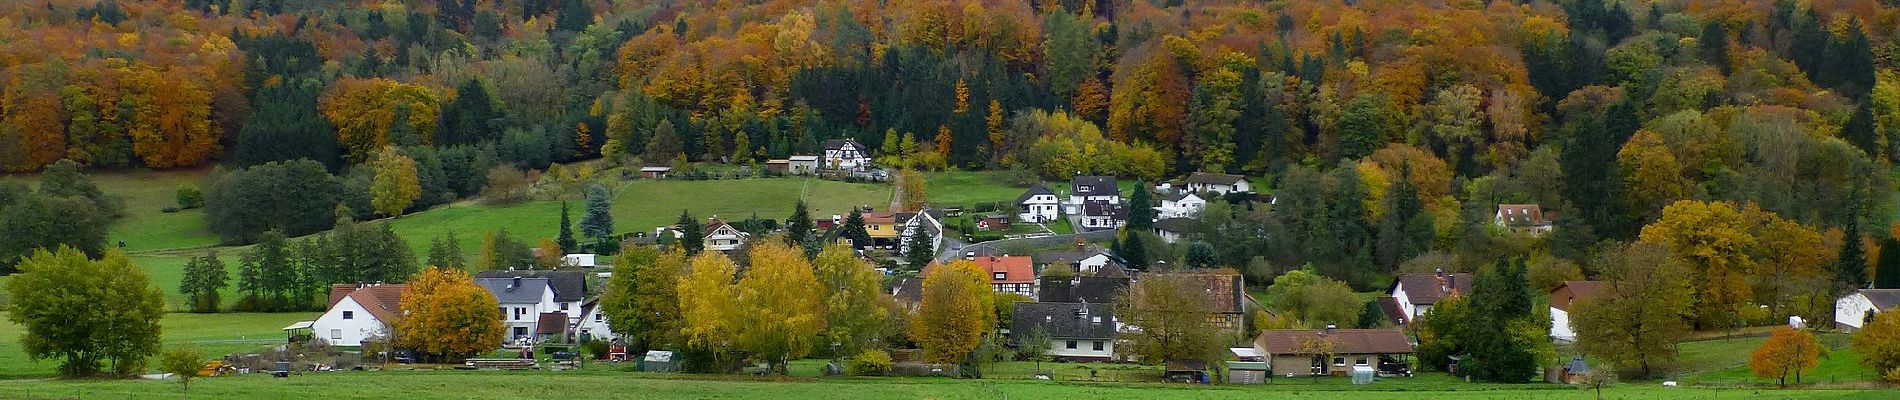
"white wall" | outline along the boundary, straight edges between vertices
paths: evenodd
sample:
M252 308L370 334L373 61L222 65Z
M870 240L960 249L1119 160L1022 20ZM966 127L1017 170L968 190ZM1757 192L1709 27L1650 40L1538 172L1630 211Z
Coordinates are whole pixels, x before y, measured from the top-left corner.
M332 346L360 346L363 340L380 335L387 327L351 297L345 297L316 320L312 325L313 333L316 337L325 340ZM352 314L350 319L343 319L344 312Z
M1075 339L1076 349L1070 349L1066 346L1071 339L1057 338L1051 338L1051 347L1047 354L1060 357L1091 357L1112 358L1114 354L1114 340L1099 340L1091 339L1087 340ZM1093 343L1101 342L1103 351L1094 350Z
M1851 332L1859 329L1865 320L1867 314L1878 312L1873 304L1863 295L1859 293L1853 293L1836 301L1836 313L1835 318L1836 326L1844 331Z
M1561 342L1574 342L1576 339L1576 334L1571 324L1566 311L1552 306L1550 309L1551 320L1550 337Z

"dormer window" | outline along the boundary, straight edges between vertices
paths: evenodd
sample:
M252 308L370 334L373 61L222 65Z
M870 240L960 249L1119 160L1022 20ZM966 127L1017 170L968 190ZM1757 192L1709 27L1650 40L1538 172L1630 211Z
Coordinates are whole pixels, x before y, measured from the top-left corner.
M1002 272L997 272L993 274L995 280L1005 280L1006 278L1006 273Z

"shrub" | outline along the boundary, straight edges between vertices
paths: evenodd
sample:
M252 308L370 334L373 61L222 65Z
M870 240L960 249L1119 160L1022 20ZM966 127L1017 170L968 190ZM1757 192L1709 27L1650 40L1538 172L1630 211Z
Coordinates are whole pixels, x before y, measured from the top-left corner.
M867 350L852 358L849 363L849 370L852 375L859 376L880 376L889 372L893 364L889 353L882 350Z
M176 199L178 208L187 210L200 208L204 205L205 199L204 195L200 189L196 186L191 184L183 184L178 187L176 191Z

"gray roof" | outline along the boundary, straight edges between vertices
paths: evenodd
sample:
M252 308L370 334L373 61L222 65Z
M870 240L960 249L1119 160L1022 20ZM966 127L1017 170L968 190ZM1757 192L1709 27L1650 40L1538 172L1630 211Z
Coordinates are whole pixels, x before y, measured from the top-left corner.
M838 150L843 148L847 143L860 150L865 149L865 147L857 142L853 139L846 138L844 139L830 139L825 141L823 145L826 150Z
M486 271L475 274L475 278L510 278L514 277L533 278L545 278L555 293L555 302L579 302L585 300L588 293L587 272L578 270L515 270L513 271Z
M1861 289L1857 292L1866 297L1877 309L1884 310L1894 308L1900 305L1900 289Z
M1118 303L1131 281L1125 277L1085 276L1075 276L1073 277L1047 277L1041 278L1038 300L1046 302L1059 302L1074 303L1083 302L1101 305Z
M1079 196L1120 196L1119 189L1117 185L1116 178L1111 176L1077 176L1072 179L1071 185L1072 195ZM1085 186L1087 190L1083 190Z
M1184 233L1192 229L1195 220L1190 218L1167 218L1154 222L1152 225L1154 229L1170 232L1180 233Z
M1035 196L1040 195L1054 195L1054 193L1044 185L1038 183L1033 185L1022 195L1017 198L1016 203L1021 204Z
M1220 173L1194 172L1185 181L1189 183L1223 185L1234 185L1245 179L1245 176Z
M502 304L516 304L539 303L544 292L549 286L547 278L477 278L476 282L486 289Z
M1021 340L1039 329L1051 338L1070 339L1113 339L1116 335L1115 319L1113 313L1113 307L1107 304L1067 303L1040 303L1022 302L1014 304L1011 331L1012 338ZM1101 322L1095 322L1098 316Z
M1083 212L1084 215L1095 217L1112 217L1118 219L1126 218L1127 210L1119 204L1112 204L1105 201L1092 201L1084 203Z

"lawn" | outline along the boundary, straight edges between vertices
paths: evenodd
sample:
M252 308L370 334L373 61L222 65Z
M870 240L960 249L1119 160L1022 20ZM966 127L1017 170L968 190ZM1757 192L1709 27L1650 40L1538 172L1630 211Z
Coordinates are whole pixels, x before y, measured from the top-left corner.
M970 207L977 203L990 202L1010 203L1026 191L1027 187L1014 185L1004 181L999 173L989 172L955 171L924 173L927 182L926 190L931 203L949 207Z
M109 244L125 243L128 251L134 252L211 246L217 244L217 237L207 230L201 211L193 210L164 214L163 209L176 206L176 190L181 185L192 184L204 189L204 181L210 169L190 169L165 171L141 170L106 172L87 172L102 192L119 197L125 208L126 215L113 222L109 230ZM0 181L15 180L37 185L38 174L0 176Z
M1746 363L1751 352L1766 340L1765 336L1723 340L1719 339L1680 343L1681 356L1677 364L1686 370L1695 370L1683 378L1684 383L1695 384L1738 385L1774 385L1774 380L1755 377ZM1872 370L1860 364L1860 356L1850 349L1851 335L1824 332L1816 336L1826 350L1816 368L1804 374L1802 382L1807 383L1843 383L1876 381L1880 379Z
M651 232L655 227L674 224L683 210L690 210L695 217L703 219L715 216L734 222L754 216L765 219L782 220L793 213L797 199L806 200L813 218L824 218L834 214L848 214L853 207L868 205L880 208L889 204L891 190L889 185L839 182L815 179L762 178L758 179L704 181L666 180L637 180L620 183L615 190L612 214L618 232ZM391 220L393 230L409 244L419 258L424 257L431 238L452 231L466 254L474 255L486 232L505 227L513 237L534 243L557 236L561 201L532 201L504 206L493 206L472 202L463 202ZM571 216L577 225L584 210L584 200L568 200Z
M168 313L161 322L163 343L167 346L186 344L196 347L209 357L216 357L229 353L254 351L269 345L282 343L285 337L280 329L297 321L314 319L318 313L228 313L210 314ZM0 379L11 379L52 376L57 368L57 360L30 361L24 353L18 338L26 332L23 326L0 319ZM0 389L0 398L12 397L5 392L14 389ZM9 386L20 381L8 381Z
M1353 386L1336 382L1317 384L1278 383L1254 386L1209 386L1166 384L1089 383L1018 380L969 380L942 378L752 378L729 376L706 376L592 370L559 372L435 371L337 372L304 374L282 379L256 374L198 380L193 385L192 394L203 397L260 399L307 398L313 393L323 393L326 398L349 399L405 398L410 399L624 398L681 399L943 399L1063 398L1116 399L1244 399L1259 398L1318 399L1348 398L1358 400L1411 399L1457 400L1494 399L1589 399L1591 395L1579 389L1550 385L1496 386L1475 385L1454 390L1432 390L1409 384L1381 381L1368 386ZM31 399L82 398L172 399L180 395L175 381L125 380L102 381L45 379L8 382L0 396ZM1607 398L1626 399L1865 399L1878 394L1868 390L1796 390L1780 391L1745 389L1673 388L1645 384L1615 386L1604 391ZM341 390L374 382L374 390Z

